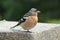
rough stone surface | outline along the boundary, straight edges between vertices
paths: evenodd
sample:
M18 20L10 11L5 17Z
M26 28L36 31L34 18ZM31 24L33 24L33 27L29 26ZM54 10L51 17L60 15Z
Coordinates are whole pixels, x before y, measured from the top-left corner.
M50 30L44 31L43 31L40 36L41 40L60 40L60 26L57 27Z
M6 27L10 25L10 26L15 23L16 24L16 22L0 22L0 40L60 40L60 24L47 24L47 23L39 23L36 25L36 28L34 28L31 30L32 32L26 32L26 31L17 30L19 27L17 27L17 29L9 29L10 27ZM38 27L38 28L37 27ZM37 28L37 29L36 28ZM36 30L35 30L36 29ZM38 32L37 32L38 31Z
M34 39L31 34L27 33L21 33L13 32L15 33L9 32L10 33L6 32L2 32L1 34L0 32L0 40L30 40Z

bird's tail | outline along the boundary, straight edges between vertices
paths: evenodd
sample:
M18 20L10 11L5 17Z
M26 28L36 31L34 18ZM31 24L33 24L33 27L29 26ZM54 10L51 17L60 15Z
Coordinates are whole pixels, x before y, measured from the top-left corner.
M15 27L20 25L20 21L18 24L10 28L10 29L15 28Z
M18 25L16 25L10 28L10 29L14 28Z

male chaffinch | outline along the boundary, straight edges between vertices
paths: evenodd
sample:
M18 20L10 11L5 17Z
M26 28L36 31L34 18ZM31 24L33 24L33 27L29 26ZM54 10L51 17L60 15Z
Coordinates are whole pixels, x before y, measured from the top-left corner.
M31 8L33 9L29 10L29 12L24 15L20 20L17 25L16 25L10 28L13 28L20 25L22 28L28 31L34 27L36 26L34 25L36 25L38 21L38 17L37 16L40 11L39 11L35 8Z

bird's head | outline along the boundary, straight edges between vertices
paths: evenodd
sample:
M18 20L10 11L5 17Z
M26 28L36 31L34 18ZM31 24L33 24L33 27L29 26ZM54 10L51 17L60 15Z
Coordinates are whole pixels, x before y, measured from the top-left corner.
M39 13L41 12L39 11L35 8L31 8L28 13L29 16L37 16L38 12Z

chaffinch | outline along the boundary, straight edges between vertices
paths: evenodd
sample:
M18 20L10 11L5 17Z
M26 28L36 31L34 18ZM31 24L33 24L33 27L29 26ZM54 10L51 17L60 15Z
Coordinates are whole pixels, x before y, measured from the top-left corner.
M38 17L37 16L40 11L39 12L36 8L32 8L28 11L29 12L25 14L20 20L17 25L16 25L10 28L13 28L20 25L22 28L28 31L34 27L35 27L35 26L38 22Z

